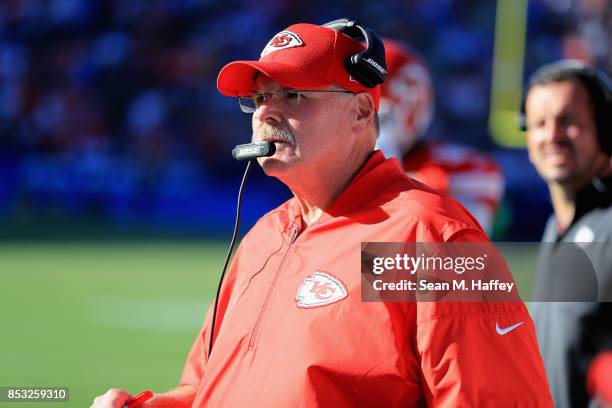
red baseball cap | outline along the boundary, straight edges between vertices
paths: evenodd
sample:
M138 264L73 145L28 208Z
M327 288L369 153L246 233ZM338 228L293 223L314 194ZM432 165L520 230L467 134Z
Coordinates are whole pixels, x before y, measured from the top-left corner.
M255 88L256 73L260 72L285 87L296 89L315 89L336 85L353 92L368 92L373 98L375 108L378 112L380 97L380 86L368 88L351 77L343 64L350 55L363 51L364 46L355 40L337 30L312 24L300 23L291 26L275 35L264 48L258 61L234 61L224 66L220 72L217 81L218 90L225 96L243 96L252 93Z

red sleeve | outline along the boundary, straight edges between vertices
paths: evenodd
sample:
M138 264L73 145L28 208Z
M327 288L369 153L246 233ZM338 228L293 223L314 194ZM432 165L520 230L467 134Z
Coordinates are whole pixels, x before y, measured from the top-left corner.
M535 334L534 324L525 306L521 301L439 302L420 302L417 306L417 350L423 375L423 384L428 405L438 407L479 406L525 406L552 407L553 404ZM479 230L462 230L452 235L450 242L487 242L486 236ZM512 330L504 331L513 326Z
M420 360L426 398L429 405L437 407L479 406L526 406L549 407L553 405L535 335L534 325L525 308L515 303L454 303L446 302L436 313L438 317L417 323L417 346ZM525 322L513 330L503 335L498 334L496 328L507 328L521 322Z

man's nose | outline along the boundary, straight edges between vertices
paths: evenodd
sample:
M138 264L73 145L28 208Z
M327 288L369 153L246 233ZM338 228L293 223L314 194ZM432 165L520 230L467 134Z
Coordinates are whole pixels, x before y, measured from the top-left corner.
M546 137L549 141L554 142L560 142L566 140L567 138L566 126L558 121L550 121L547 127L546 132Z
M279 123L282 121L282 107L280 103L277 98L271 97L267 97L256 110L254 114L255 117L258 121L263 122L270 124Z

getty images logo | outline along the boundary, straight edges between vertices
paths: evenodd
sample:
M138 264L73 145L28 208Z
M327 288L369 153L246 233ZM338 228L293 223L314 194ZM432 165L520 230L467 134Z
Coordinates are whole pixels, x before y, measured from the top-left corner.
M306 279L300 287L296 296L297 306L301 308L310 308L322 306L337 302L347 297L348 293L343 283L338 279L324 272L317 271L310 277Z

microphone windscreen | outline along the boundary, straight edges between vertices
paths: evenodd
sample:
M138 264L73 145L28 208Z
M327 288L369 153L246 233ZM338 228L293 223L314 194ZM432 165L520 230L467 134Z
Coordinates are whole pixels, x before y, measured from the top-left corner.
M260 157L267 157L272 156L275 152L276 148L274 142L260 142L256 143L252 143L237 145L232 151L232 155L235 159L240 160L248 160Z

